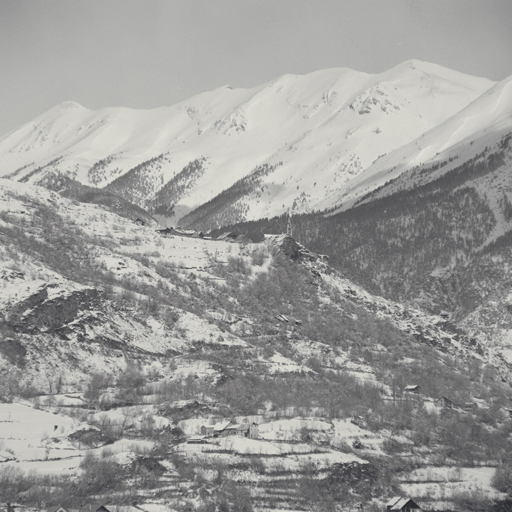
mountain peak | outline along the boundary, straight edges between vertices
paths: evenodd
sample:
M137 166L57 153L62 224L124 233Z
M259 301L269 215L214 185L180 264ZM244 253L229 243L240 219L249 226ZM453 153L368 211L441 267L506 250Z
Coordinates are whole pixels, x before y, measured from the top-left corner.
M496 82L489 79L466 74L443 66L426 61L422 61L417 59L411 59L403 62L391 69L383 73L381 76L396 78L402 80L412 73L412 79L416 80L418 72L429 76L429 77L441 79L444 81L452 83L470 90L478 91L480 94L494 85Z
M56 108L57 109L61 111L68 110L73 110L86 109L81 104L75 101L69 100L67 100L57 105Z

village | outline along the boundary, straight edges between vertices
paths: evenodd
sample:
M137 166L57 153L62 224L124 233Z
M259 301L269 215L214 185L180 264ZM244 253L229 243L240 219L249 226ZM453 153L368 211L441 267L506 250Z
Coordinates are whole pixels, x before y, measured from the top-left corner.
M250 439L258 439L258 424L254 422L234 423L229 420L201 426L201 431L200 435L195 435L188 437L187 442L190 443L201 443L206 441L207 439L219 437L234 436L246 437Z
M46 512L147 512L143 507L128 505L114 505L99 503L86 505L78 508L65 507L61 506L56 506L46 509ZM386 505L386 512L422 512L421 508L413 499L397 496L390 499ZM6 512L15 512L15 507L8 505Z

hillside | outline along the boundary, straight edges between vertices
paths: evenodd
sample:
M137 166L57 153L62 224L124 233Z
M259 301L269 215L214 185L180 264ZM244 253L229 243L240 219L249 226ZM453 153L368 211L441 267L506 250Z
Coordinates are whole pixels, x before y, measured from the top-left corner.
M425 163L417 163L418 146L414 143L399 150L405 162L395 177L390 173L384 173L389 179L383 183L377 182L378 174L368 175L375 185L372 192L363 194L355 189L354 196L326 214L294 216L292 220L294 236L304 244L330 256L332 265L372 291L399 302L411 304L433 313L448 312L452 318L463 323L483 344L495 346L510 358L510 323L508 282L512 223L512 173L512 101L510 80L502 82L488 95L496 109L491 109L486 99L482 98L443 125L426 134L424 138L432 158L425 157ZM246 231L256 240L265 232L280 232L289 220L284 216L230 227ZM485 111L490 122L484 130L476 130L471 127L472 114L476 108ZM447 143L450 133L459 133L461 140L453 139L453 145ZM443 139L448 147L443 150L439 144ZM462 125L468 130L460 132Z
M229 223L268 217L291 211L298 213L334 207L356 179L378 159L415 140L462 110L495 85L492 81L466 75L426 62L408 61L379 75L370 75L344 68L323 70L302 76L287 75L252 89L234 89L228 86L196 96L174 106L145 111L115 108L92 111L72 102L65 102L2 138L0 142L0 176L37 185L57 180L63 175L88 186L104 188L156 214L162 223L192 225L207 229Z
M0 385L2 400L0 404L0 485L2 499L33 506L107 500L110 504L136 503L146 512L198 508L230 510L347 510L359 503L376 510L395 494L412 494L427 507L451 509L476 501L490 507L507 496L503 477L510 466L510 363L492 347L480 343L464 327L445 318L372 295L331 267L326 257L311 252L286 235L268 237L261 243L248 245L159 234L152 226L137 224L98 205L78 202L33 185L0 179ZM221 436L193 441L203 426L223 422L258 425L257 437Z

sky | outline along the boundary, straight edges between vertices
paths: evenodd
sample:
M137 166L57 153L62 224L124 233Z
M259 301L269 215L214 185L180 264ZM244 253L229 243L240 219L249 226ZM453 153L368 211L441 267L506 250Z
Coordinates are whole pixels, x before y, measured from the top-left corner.
M325 68L346 67L370 73L380 73L410 58L432 62L466 73L498 81L512 75L512 0L0 0L0 136L31 120L62 101L72 100L92 109L114 106L149 108L171 105L201 92L229 84L235 87L255 87L287 73L302 74Z

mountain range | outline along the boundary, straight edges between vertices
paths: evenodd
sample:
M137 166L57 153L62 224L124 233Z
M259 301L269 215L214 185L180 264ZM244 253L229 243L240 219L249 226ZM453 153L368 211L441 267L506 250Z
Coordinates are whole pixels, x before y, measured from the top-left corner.
M425 510L509 511L512 490L512 401L512 78L496 83L423 62L409 61L377 76L336 68L301 76L287 75L255 89L219 88L173 106L147 111L113 108L92 111L67 101L0 139L0 419L0 499L19 505L83 507L84 503L134 503L145 512L189 511L238 512L281 510L382 510L391 496L414 496ZM243 233L244 237L217 236L228 231ZM161 223L190 229L159 229Z
M471 139L483 141L509 126L512 101L510 79L498 83L460 73L434 64L411 60L381 74L373 75L342 68L322 70L302 76L286 75L254 89L237 89L227 86L195 96L174 106L148 110L109 108L93 111L72 102L63 103L0 139L0 175L15 180L59 188L60 179L70 179L114 193L148 210L163 223L211 229L225 224L275 216L284 213L294 214L344 208L413 165L440 161L457 151L457 145Z

